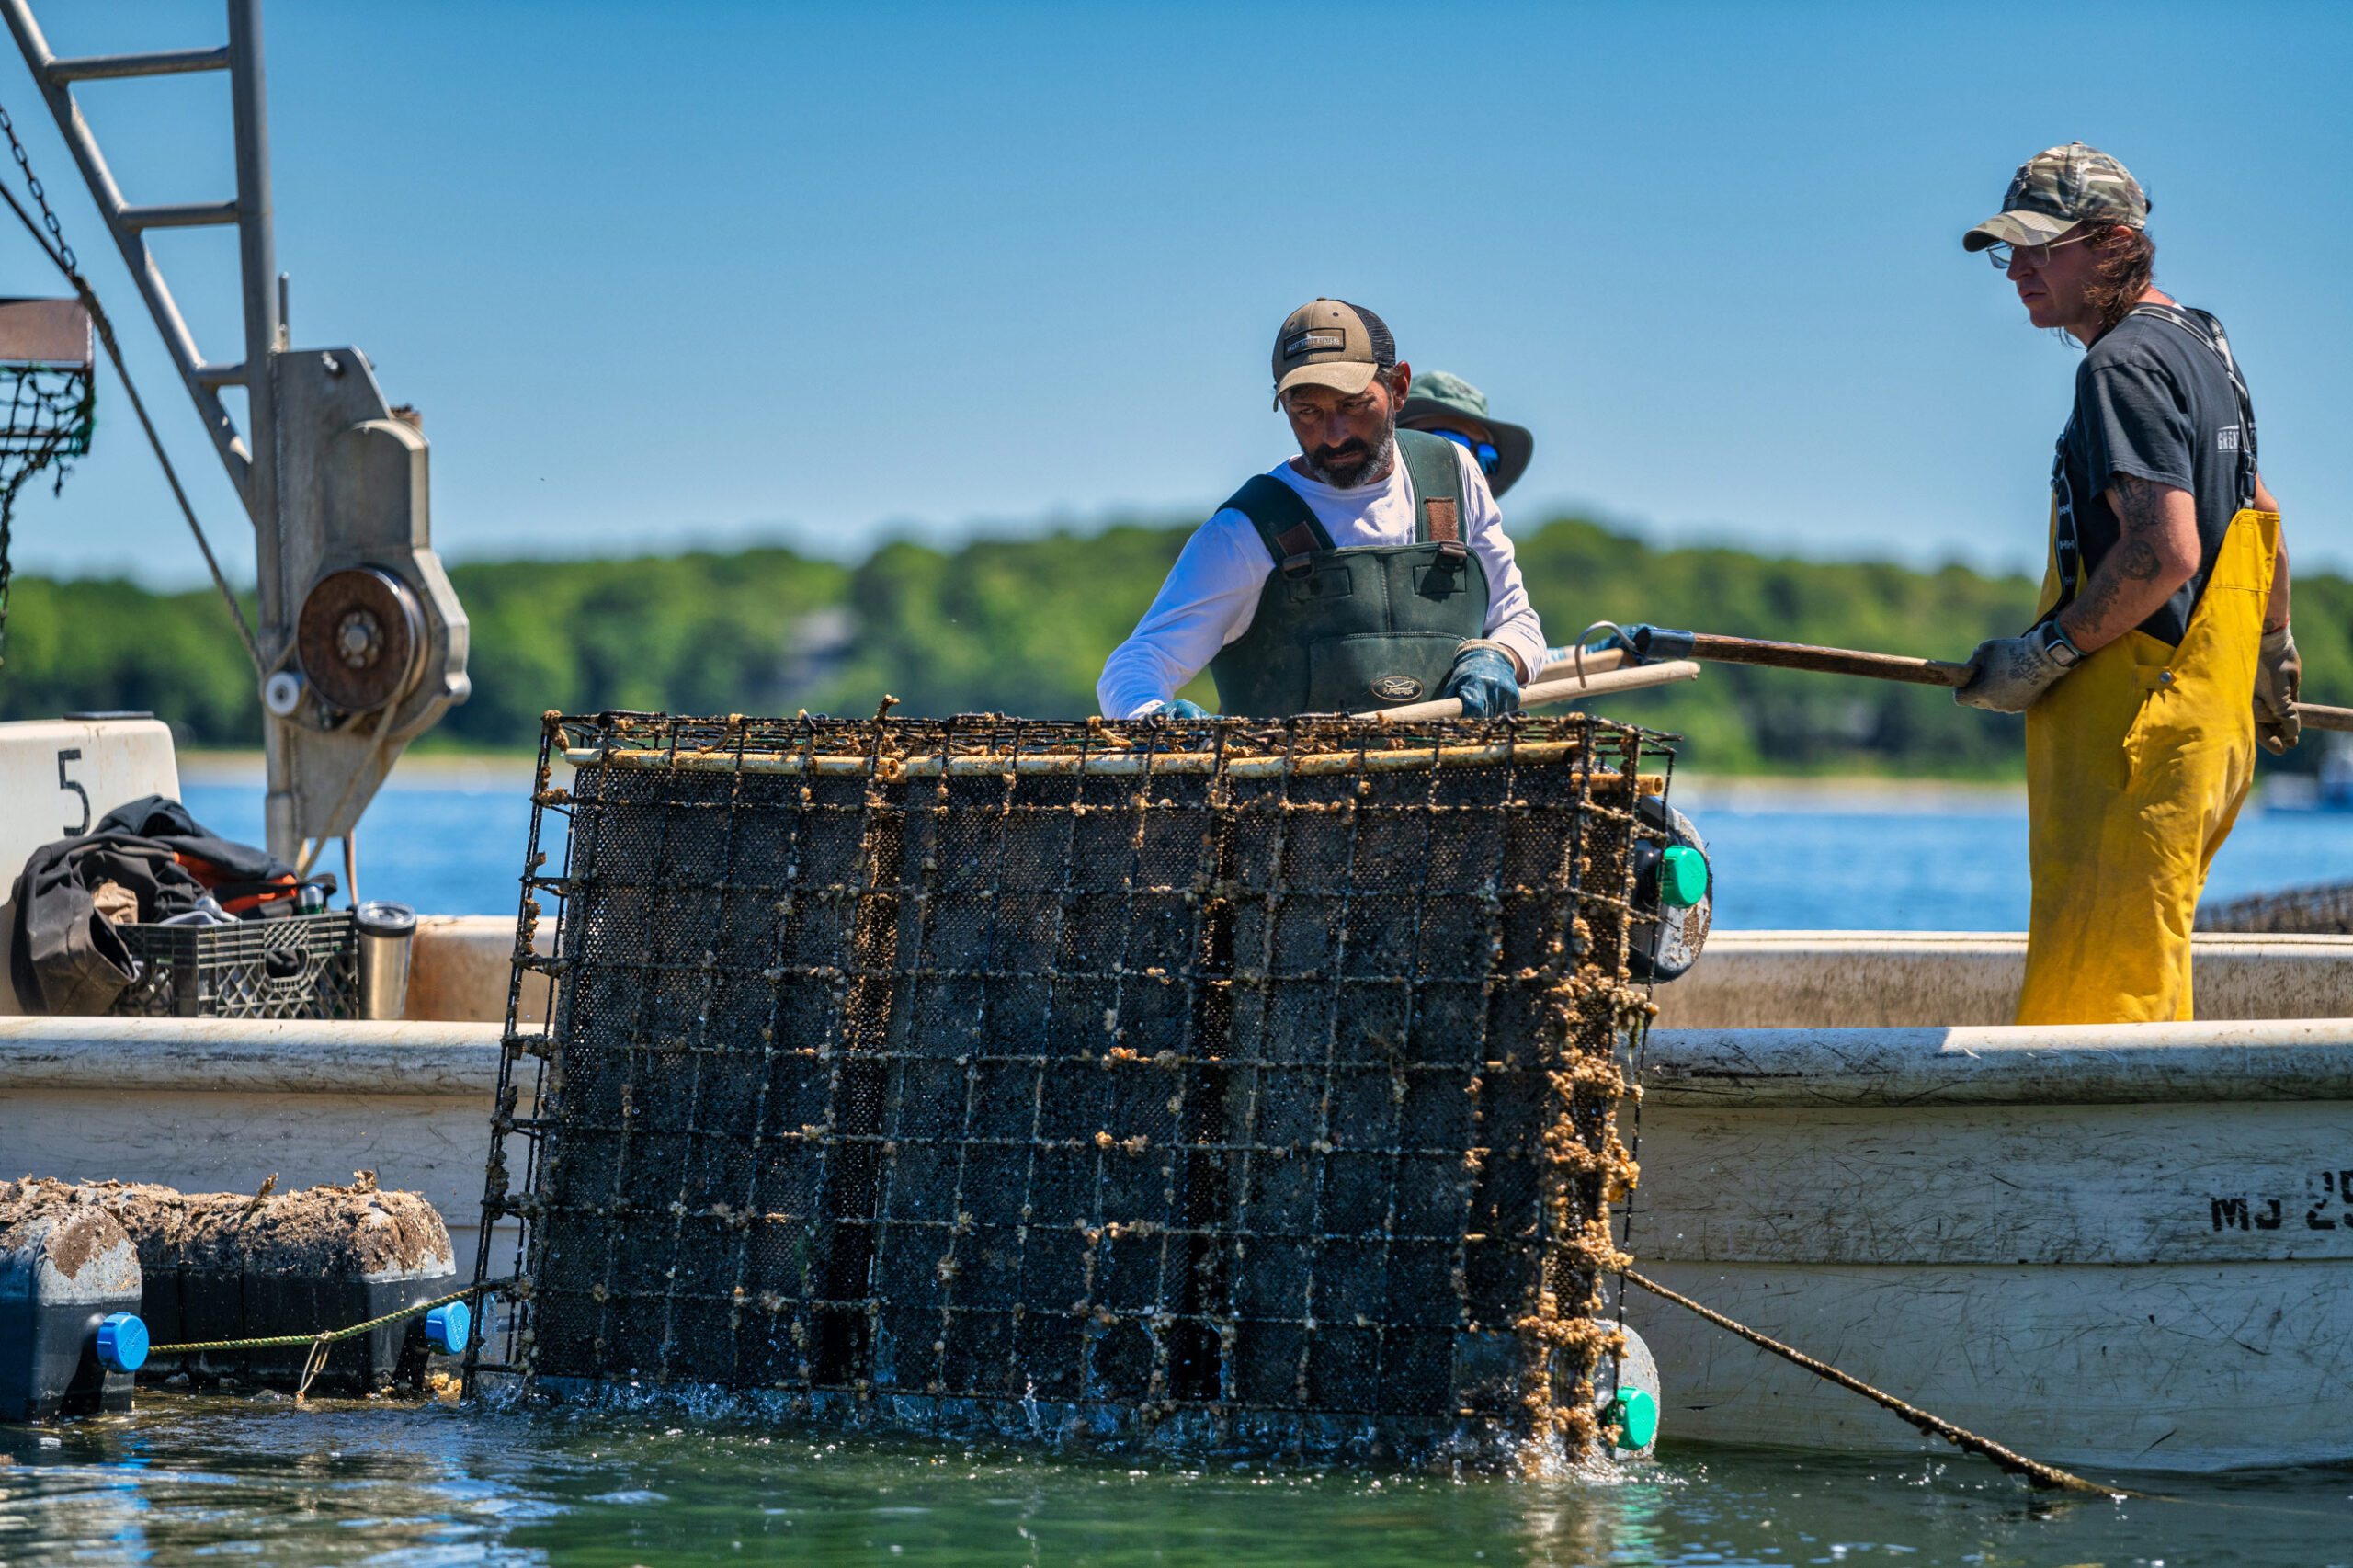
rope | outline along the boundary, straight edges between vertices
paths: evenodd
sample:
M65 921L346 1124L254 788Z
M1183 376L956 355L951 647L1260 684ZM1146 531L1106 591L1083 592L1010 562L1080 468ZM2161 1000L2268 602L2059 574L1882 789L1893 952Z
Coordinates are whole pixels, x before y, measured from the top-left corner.
M307 1335L296 1335L207 1342L151 1346L150 1358L235 1349L315 1346L322 1365L324 1346L479 1293L494 1292L513 1283L510 1278L474 1284L461 1290L349 1327ZM306 1387L311 1374L307 1371L303 1381Z
M2091 1482L2066 1471L2034 1460L1878 1390L1833 1367L1768 1337L1627 1268L1622 1278L1813 1373L1873 1401L1925 1433L1943 1438L1958 1448L1989 1460L2004 1471L2023 1478L2038 1490L2062 1491L2141 1498L2148 1495Z

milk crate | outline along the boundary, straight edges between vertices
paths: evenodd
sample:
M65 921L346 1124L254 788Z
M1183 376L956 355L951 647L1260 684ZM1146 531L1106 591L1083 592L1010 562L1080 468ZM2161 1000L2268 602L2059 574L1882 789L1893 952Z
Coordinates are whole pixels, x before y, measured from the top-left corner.
M117 1016L252 1018L344 1019L357 1017L358 990L357 938L349 910L215 926L119 925L117 928L142 968L140 977L119 995L111 1010Z

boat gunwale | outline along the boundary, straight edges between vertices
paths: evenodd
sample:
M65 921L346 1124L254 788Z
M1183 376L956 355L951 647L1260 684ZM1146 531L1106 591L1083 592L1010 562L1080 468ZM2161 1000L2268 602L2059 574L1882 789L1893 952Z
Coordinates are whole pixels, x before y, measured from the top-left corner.
M1650 1034L1641 1077L1645 1108L1904 1108L1940 1105L2130 1104L2188 1101L2353 1101L2353 1018L2081 1025L1655 1029Z
M453 1022L0 1017L0 1095L19 1091L275 1093L483 1098L488 1133L487 1104L497 1085L503 1028L498 1024Z

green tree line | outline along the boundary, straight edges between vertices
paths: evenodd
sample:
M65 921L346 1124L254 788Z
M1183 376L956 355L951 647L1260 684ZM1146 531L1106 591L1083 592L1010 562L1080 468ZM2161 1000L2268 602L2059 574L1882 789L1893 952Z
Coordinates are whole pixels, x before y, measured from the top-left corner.
M681 712L870 712L886 691L916 715L987 710L1060 718L1089 713L1101 661L1142 615L1189 528L1122 524L1087 534L978 540L951 551L896 541L853 567L775 548L616 561L525 561L458 564L450 574L472 620L472 699L446 717L429 744L490 749L533 744L540 713L619 708ZM1518 531L1523 574L1553 643L1600 619L1958 659L1984 637L2014 634L2030 619L2035 585L1953 566L1926 573L1886 563L1819 562L1720 548L1661 548L1578 517ZM256 686L224 608L210 591L156 595L126 582L17 576L11 595L0 674L0 719L37 718L86 709L146 709L171 722L187 746L256 746L261 733ZM1956 707L1944 690L1733 666L1711 666L1701 681L1597 703L1608 715L1684 733L1686 765L1719 771L1847 771L1999 777L2020 767L2022 722ZM2296 623L2312 699L2353 702L2353 582L2321 574L2296 584ZM1206 676L1187 694L1215 706ZM2319 747L2306 745L2290 765L2313 766Z

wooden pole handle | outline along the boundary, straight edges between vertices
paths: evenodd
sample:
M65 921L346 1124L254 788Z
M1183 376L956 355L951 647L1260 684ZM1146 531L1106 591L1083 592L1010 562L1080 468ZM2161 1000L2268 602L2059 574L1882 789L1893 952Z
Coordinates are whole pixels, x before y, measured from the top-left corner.
M1847 675L1957 688L1966 686L1973 676L1969 665L1832 648L1645 628L1636 633L1638 647L1659 657L1685 658ZM2304 726L2317 730L2353 733L2353 709L2299 702L2297 711Z
M2353 733L2353 709L2299 702L2297 706L2298 717L2305 727L2318 730L2341 733Z
M1520 692L1523 710L1552 703L1569 702L1699 678L1700 666L1689 661L1675 661L1597 673L1581 683L1574 676L1533 683ZM1388 721L1415 721L1461 717L1461 704L1458 699L1442 699L1390 709L1357 713L1350 717ZM1548 665L1543 673L1549 676L1561 666Z
M1968 665L1873 653L1644 627L1636 633L1637 647L1648 657L1687 658L1835 674L1956 688L1968 685L1973 675Z
M1871 653L1643 627L1636 633L1637 645L1644 653L1665 658L1684 658L1837 674L1957 688L1967 686L1974 674L1969 665ZM2353 734L2353 709L2299 702L2298 714L2305 728ZM1548 665L1544 673L1549 677L1558 666ZM1596 655L1587 654L1588 669Z
M1619 648L1587 649L1583 663L1583 674L1587 676L1616 670L1621 666L1628 655L1625 650ZM1580 672L1572 649L1572 657L1548 661L1534 677L1531 686L1563 679L1574 679Z

